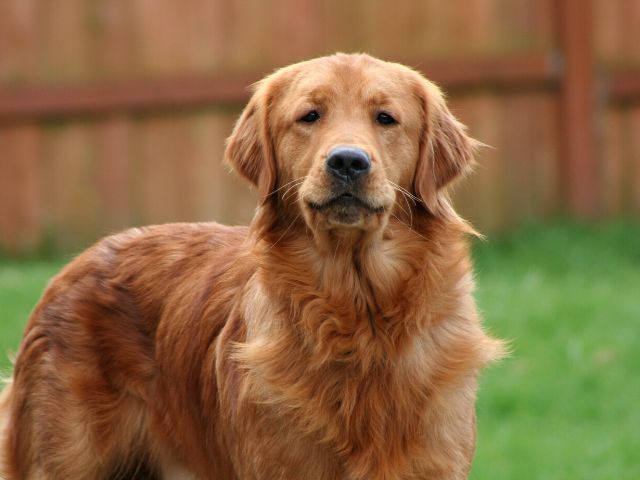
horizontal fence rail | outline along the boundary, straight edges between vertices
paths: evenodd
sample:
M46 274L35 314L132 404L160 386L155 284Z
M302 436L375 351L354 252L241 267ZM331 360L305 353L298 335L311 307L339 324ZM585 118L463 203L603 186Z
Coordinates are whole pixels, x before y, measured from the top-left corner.
M636 102L640 101L640 70L614 70L608 74L608 93L611 101L621 103L632 102Z
M64 117L80 115L99 115L122 111L147 111L161 109L227 104L241 104L247 100L250 92L249 86L263 77L264 73L251 74L221 75L204 78L181 78L161 81L149 80L99 85L61 86L40 86L0 89L0 123L10 123L45 117ZM552 55L528 55L450 62L436 62L402 61L421 71L429 78L451 91L479 88L516 89L544 88L557 85L559 78L559 61Z

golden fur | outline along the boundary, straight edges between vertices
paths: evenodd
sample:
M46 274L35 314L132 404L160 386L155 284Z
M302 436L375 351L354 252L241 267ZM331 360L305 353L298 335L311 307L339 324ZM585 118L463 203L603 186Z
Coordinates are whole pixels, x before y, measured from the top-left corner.
M215 224L174 224L135 229L103 239L64 268L52 281L30 317L16 361L12 382L0 399L0 470L7 479L102 479L121 478L276 479L466 479L475 447L475 393L479 369L500 354L502 344L483 333L472 296L473 281L466 237L474 231L454 213L446 196L446 186L471 167L474 144L447 108L439 90L413 70L364 55L337 55L288 66L260 82L228 141L226 159L238 173L257 186L261 202L250 227L228 227ZM337 186L325 169L328 152L339 145L355 146L370 155L371 169L363 179L345 187L359 197L331 204ZM381 124L379 112L389 114L396 123ZM320 115L317 121L300 120L311 111Z

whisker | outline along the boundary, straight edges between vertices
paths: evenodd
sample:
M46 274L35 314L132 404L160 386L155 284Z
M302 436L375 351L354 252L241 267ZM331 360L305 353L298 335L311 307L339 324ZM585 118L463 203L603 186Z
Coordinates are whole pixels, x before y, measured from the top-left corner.
M403 205L398 203L397 206L405 215L410 216L410 212L409 212L402 206ZM394 190L402 194L404 193L394 188Z
M284 188L285 188L295 182L297 182L301 180L304 181L308 176L305 175L305 176L300 177L290 181L269 193L269 197L270 196L274 194Z
M412 210L407 199L407 192L400 188L401 187L395 188L397 187L396 185L392 183L392 188L398 192L402 195L404 199L408 209L408 211L404 209L401 205L398 204L398 207L401 208L404 213L410 217L411 225L413 224L412 214ZM414 204L415 206L415 202L414 200Z
M304 180L301 181L291 186L286 190L282 196L282 199L283 201L287 199L287 193L304 183ZM295 194L295 191L294 192Z
M403 197L407 205L408 211L409 209L410 221L410 228L412 228L413 223L413 219L411 207L408 202L407 197L405 193L401 191L401 192L403 195Z
M422 200L418 197L414 195L399 185L389 180L387 180L392 186L398 189L410 197L413 201L418 203L422 203Z
M404 188L392 181L388 179L387 180L392 186L396 187L405 193L416 202L421 203L422 201L420 198L414 195L410 192ZM390 166L386 166L388 167L383 167L383 171L387 171L392 167Z

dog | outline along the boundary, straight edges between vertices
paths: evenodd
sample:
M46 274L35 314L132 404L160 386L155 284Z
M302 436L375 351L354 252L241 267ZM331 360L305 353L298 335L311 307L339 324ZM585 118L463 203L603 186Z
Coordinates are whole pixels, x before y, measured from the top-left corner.
M453 210L447 192L452 182L471 170L476 143L450 112L439 89L412 69L363 54L337 54L284 67L259 82L227 142L225 160L257 189L260 203L249 227L229 227L213 223L173 224L138 228L105 238L70 262L50 283L28 321L12 377L1 398L2 473L6 479L100 479L133 478L371 480L467 478L475 448L475 399L479 370L502 354L502 343L484 333L472 296L474 286L468 240L475 230Z

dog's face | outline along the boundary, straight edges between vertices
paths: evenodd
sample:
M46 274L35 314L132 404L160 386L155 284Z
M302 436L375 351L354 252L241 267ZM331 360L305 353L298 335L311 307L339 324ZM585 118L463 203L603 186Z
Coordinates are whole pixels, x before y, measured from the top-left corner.
M274 137L277 168L283 183L300 181L297 202L308 224L316 229L353 228L368 230L380 228L392 210L395 198L394 185L408 187L413 176L418 155L421 130L421 112L412 96L406 94L412 90L409 80L381 63L346 58L341 61L329 62L322 60L316 62L315 68L303 69L301 74L289 84L273 108L278 133Z
M339 54L293 65L277 72L260 83L231 136L226 153L227 159L239 173L258 186L263 203L275 202L291 216L302 215L312 231L381 230L391 214L399 216L408 209L403 195L421 203L420 210L438 214L442 203L441 190L469 167L472 159L473 141L466 136L463 126L450 114L438 89L414 71L400 65L384 62L365 55L347 55Z

